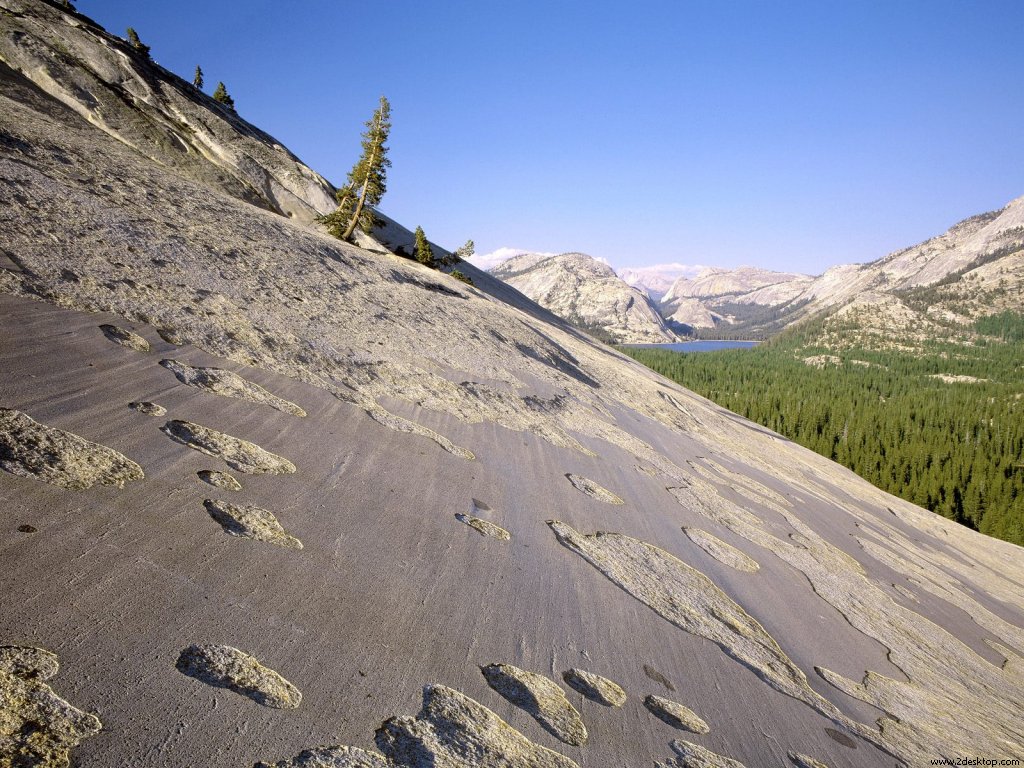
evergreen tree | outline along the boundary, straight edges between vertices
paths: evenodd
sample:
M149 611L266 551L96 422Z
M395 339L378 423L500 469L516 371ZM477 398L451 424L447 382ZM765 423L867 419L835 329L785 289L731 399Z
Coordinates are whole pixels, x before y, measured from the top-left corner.
M475 252L475 245L473 241L468 239L466 243L441 261L444 266L453 266L473 256Z
M386 155L388 150L386 144L391 126L390 117L390 105L385 97L381 95L379 106L365 126L367 130L362 134L362 155L349 173L346 184L336 193L338 208L320 219L334 236L346 241L351 240L357 226L364 232L370 232L376 220L371 207L378 205L386 190L386 169L392 164Z
M235 110L235 104L233 99L228 93L224 84L222 81L218 83L212 96L213 99L225 105L233 111Z
M430 244L426 237L422 227L418 226L415 231L415 254L417 261L429 267L436 268Z
M196 88L202 90L204 83L203 73L201 67L197 64L194 75L193 84Z
M73 11L71 12L77 11L73 5L70 0L62 0L62 7L66 10Z
M142 43L136 31L133 27L127 27L127 35L128 41L133 48L148 58L150 54L150 47Z

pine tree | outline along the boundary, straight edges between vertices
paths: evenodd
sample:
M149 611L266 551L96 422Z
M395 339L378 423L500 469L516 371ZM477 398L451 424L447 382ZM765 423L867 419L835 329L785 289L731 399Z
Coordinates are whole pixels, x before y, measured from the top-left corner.
M147 57L150 55L150 46L143 44L140 39L136 31L133 27L127 27L127 37L130 44L135 50Z
M430 244L426 237L422 227L418 226L415 231L415 254L417 261L426 266L436 268Z
M475 252L475 245L473 241L468 239L466 243L441 261L444 266L453 266L473 256Z
M235 104L233 99L228 93L224 84L222 81L218 83L212 96L213 99L225 105L233 111L235 111Z
M367 130L362 134L362 155L349 173L346 184L336 193L338 208L320 219L334 236L346 241L351 239L357 226L363 231L369 233L376 221L371 207L378 205L386 190L386 169L392 164L386 155L388 150L386 144L391 126L390 117L390 106L385 96L380 96L380 105L366 125Z
M201 67L197 64L195 71L193 82L193 84L196 88L202 90L204 83L203 73Z

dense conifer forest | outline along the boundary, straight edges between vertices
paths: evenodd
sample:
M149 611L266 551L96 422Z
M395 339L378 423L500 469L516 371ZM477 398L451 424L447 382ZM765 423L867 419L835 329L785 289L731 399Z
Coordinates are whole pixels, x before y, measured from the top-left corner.
M987 534L1024 545L1024 315L1007 312L976 322L974 344L934 343L917 353L847 349L840 352L806 346L815 329L794 330L756 348L687 354L648 348L624 348L626 353L676 382L845 466L885 490Z

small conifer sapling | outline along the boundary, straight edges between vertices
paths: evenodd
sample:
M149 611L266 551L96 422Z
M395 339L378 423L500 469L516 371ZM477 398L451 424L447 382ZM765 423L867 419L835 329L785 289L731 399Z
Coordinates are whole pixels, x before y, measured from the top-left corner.
M418 226L415 231L415 254L417 261L426 266L436 268L431 247L429 242L426 237L422 227Z
M235 110L235 104L233 99L228 93L224 84L221 80L217 85L212 96L213 99L226 106L233 111Z
M136 31L133 27L127 27L127 37L128 41L133 48L148 58L150 55L150 46L146 45L142 43Z
M193 84L196 88L202 90L204 83L203 71L199 65L197 65L195 71L194 75Z
M441 261L444 266L453 266L472 257L475 252L475 245L473 240L468 240L465 244L457 249Z

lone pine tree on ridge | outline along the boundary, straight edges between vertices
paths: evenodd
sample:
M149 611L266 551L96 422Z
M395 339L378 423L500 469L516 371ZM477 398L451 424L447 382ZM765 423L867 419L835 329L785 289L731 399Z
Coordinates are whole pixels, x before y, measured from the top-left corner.
M366 130L362 135L362 154L349 173L345 185L336 192L338 207L335 211L320 218L321 223L326 224L331 234L345 241L351 240L357 226L369 234L376 220L371 207L378 205L386 190L386 169L392 165L387 156L388 149L386 144L391 126L390 117L390 106L387 98L381 95L379 105L370 120L366 122Z

